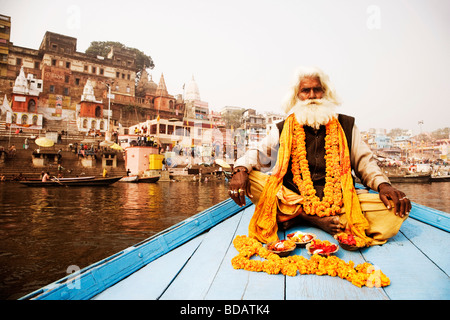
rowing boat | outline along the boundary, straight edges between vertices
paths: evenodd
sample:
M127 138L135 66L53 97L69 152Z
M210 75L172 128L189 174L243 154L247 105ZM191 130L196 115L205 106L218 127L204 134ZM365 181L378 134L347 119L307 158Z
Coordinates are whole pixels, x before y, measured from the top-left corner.
M21 185L22 184L29 187L45 187L64 186L68 187L85 186L108 186L120 180L123 177L121 176L117 177L104 178L84 179L71 179L67 180L59 179L55 179L47 181L36 181L38 180L20 181Z
M83 180L90 180L95 179L95 176L83 176L81 177L67 177L59 178L55 177L51 179L53 180L66 181Z
M450 296L450 253L447 246L450 241L450 214L414 203L410 216L403 224L399 232L384 245L365 248L354 251L338 250L335 255L345 261L352 261L357 264L369 261L389 277L392 283L386 287L358 287L338 277L311 275L286 276L281 274L271 275L266 273L232 269L231 259L238 254L232 243L236 235L247 235L248 225L255 207L248 199L246 207L239 207L232 200L228 199L173 226L141 242L27 295L21 300L49 300L70 299L117 300L138 299L161 300L301 300L339 300L343 299L398 300L412 299L421 300L448 300ZM281 240L299 228L303 231L315 233L320 239L336 242L332 236L319 229L304 224L278 233ZM292 254L309 257L304 248L296 248Z
M140 183L155 183L159 181L160 177L161 176L157 175L155 176L142 176L137 179L137 182Z
M138 175L132 175L130 176L126 176L120 179L119 182L130 182L134 183L138 181Z

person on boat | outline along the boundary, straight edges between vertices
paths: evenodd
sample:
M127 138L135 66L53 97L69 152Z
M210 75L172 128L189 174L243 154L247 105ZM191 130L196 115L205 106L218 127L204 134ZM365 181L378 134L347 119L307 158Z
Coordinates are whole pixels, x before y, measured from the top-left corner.
M42 180L42 182L45 182L49 180L50 179L50 175L49 172L47 172L43 175Z
M388 239L396 234L411 209L411 203L404 193L391 186L389 180L378 166L369 147L364 143L353 117L337 113L336 108L340 104L327 75L320 68L304 67L298 71L283 109L288 115L286 119L278 124L261 142L256 148L249 150L235 162L232 178L229 185L230 197L240 206L245 205L245 194L257 205L249 226L249 236L265 243L277 240L278 226L286 229L296 223L306 221L332 234L346 232L362 238L367 246L385 243ZM352 169L365 187L379 192L379 195L355 189ZM270 175L260 172L266 167L271 167L270 157L277 156L276 164Z

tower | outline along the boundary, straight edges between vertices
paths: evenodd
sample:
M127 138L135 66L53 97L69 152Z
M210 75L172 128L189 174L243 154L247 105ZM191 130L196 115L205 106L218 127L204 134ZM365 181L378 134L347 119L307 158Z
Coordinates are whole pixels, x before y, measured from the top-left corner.
M80 102L78 115L77 120L78 127L79 131L99 131L104 132L106 129L106 123L104 119L103 101L97 101L95 95L92 83L89 78L84 87Z
M12 100L11 108L12 112L7 112L6 121L8 123L14 128L42 129L42 123L43 115L38 113L38 105L39 95L42 91L42 80L36 79L30 74L26 78L22 65L18 76L15 81L11 96Z

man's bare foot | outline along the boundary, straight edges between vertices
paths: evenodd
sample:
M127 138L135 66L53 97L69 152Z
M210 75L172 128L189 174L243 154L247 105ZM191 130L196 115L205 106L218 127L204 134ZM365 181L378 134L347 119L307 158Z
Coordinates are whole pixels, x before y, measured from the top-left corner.
M342 228L338 216L320 217L319 217L315 215L309 215L305 213L301 213L300 216L303 220L307 221L319 228L323 230L332 235L336 234L342 231Z

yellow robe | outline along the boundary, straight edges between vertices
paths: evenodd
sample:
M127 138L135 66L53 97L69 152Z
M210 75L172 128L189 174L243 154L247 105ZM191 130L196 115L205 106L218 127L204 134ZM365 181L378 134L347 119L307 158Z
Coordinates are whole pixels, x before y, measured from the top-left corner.
M249 224L249 236L265 243L278 240L278 221L282 221L298 215L302 209L301 205L303 200L302 196L283 186L283 178L287 171L290 159L291 152L293 124L296 116L292 115L286 119L284 127L280 137L280 145L277 162L271 176L253 170L250 174L251 191L253 196L252 201L256 204L255 212ZM396 234L405 218L401 218L395 215L394 209L388 210L381 201L378 195L368 193L357 195L351 175L350 160L349 152L345 135L339 124L339 142L342 192L344 205L339 216L340 222L346 229L350 229L352 233L365 240L366 246L386 243L387 239Z

